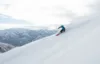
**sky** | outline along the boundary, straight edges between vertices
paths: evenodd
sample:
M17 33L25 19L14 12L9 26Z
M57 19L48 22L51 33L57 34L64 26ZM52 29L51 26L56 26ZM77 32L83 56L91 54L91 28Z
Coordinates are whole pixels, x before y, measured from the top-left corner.
M18 19L25 20L32 25L33 24L38 25L42 25L57 24L69 24L71 20L72 20L78 17L83 16L89 15L91 12L91 8L90 10L91 4L93 4L95 0L0 0L0 13L11 16L14 18Z
M0 30L3 30L8 29L14 27L12 28L17 28L15 27L20 28L25 28L27 26L23 24L0 24Z

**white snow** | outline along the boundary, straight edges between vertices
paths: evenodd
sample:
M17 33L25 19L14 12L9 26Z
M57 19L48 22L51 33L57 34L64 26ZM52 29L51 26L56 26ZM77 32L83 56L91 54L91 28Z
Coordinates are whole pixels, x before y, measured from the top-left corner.
M100 47L100 23L99 19L100 17L98 16L94 16L92 17L82 18L78 20L74 20L78 22L75 22L73 23L68 26L67 25L67 29L66 32L58 36L53 35L36 41L28 44L21 47L16 48L5 53L0 55L0 64L100 64L100 49L99 51Z

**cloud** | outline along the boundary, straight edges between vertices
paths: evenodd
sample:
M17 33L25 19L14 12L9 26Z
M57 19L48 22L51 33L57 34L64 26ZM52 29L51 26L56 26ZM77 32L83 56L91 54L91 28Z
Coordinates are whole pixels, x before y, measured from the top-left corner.
M100 1L98 0L96 0L90 5L89 6L91 9L93 13L99 14L100 12Z
M87 6L88 4L92 2L92 0L16 0L12 1L14 0L8 0L10 1L9 3L11 4L8 9L4 12L3 13L7 15L9 15L15 18L19 19L23 19L29 21L30 23L41 24L55 24L68 23L68 21L70 21L74 18L81 16L88 15L89 13L90 12L88 7Z
M0 0L0 4L3 4L1 5L6 4L12 4L14 0Z

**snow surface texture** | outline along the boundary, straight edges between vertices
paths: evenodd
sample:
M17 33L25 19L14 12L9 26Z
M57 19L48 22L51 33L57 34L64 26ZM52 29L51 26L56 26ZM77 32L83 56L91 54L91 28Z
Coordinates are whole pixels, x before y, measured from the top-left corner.
M81 20L75 20L78 21L72 24L67 27L66 33L64 33L58 36L53 35L49 37L44 38L28 44L21 47L16 48L5 53L1 55L0 56L0 64L100 64L100 49L99 51L100 47L100 22L98 17L94 17L90 18L82 18L85 20L79 19Z

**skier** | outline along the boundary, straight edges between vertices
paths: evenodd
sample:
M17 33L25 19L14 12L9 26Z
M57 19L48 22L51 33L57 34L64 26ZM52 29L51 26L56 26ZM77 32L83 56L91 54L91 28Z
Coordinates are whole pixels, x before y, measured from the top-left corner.
M61 29L60 32L55 36L57 36L62 33L65 32L65 28L64 25L62 25L57 29Z

